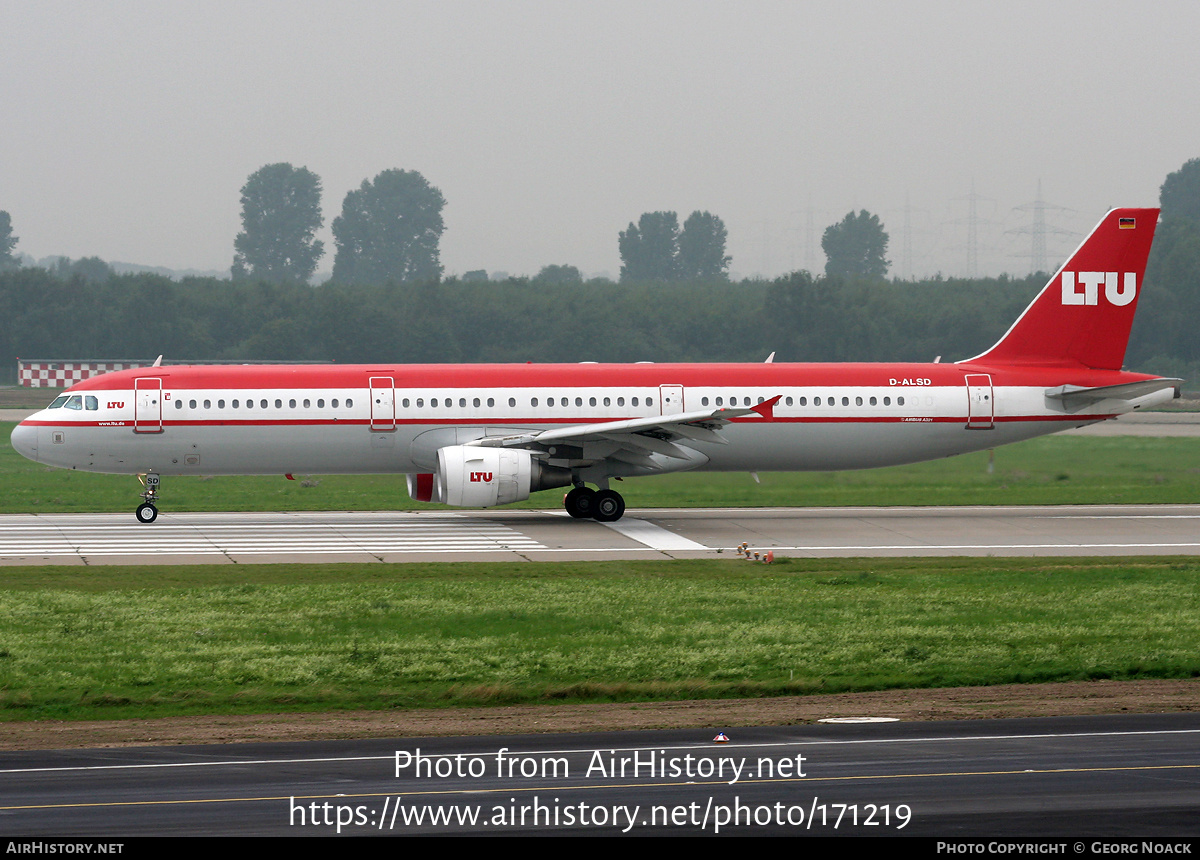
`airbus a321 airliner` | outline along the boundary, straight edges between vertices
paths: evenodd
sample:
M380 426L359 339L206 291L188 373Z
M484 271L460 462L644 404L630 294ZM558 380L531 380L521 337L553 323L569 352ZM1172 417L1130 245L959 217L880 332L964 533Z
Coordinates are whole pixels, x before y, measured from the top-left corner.
M62 468L140 476L144 487L136 515L145 524L156 520L161 475L406 473L412 498L465 507L487 507L525 500L534 491L571 487L563 502L571 516L613 522L624 514L624 498L609 486L612 479L693 470L845 470L901 464L975 451L1116 417L1175 398L1180 381L1121 370L1159 210L1118 209L1110 211L995 346L976 357L956 363L520 365L336 366L157 366L100 375L77 384L14 429L11 442L24 457Z

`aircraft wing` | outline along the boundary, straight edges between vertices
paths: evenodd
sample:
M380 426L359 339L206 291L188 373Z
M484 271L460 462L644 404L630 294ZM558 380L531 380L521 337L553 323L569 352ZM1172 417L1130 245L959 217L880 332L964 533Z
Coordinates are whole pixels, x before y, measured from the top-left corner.
M1046 389L1045 393L1047 397L1061 400L1066 405L1085 405L1109 399L1122 400L1134 400L1170 388L1174 388L1178 397L1178 387L1184 380L1175 378L1159 378L1154 379L1108 386L1090 387L1067 385Z
M733 419L756 415L770 419L773 415L773 407L781 397L777 396L752 407L716 409L607 422L573 425L548 430L504 436L485 437L466 443L471 446L517 448L529 450L541 456L570 459L598 460L610 457L632 463L651 465L650 456L654 454L681 461L692 460L699 455L687 443L695 441L719 444L729 444L719 430Z

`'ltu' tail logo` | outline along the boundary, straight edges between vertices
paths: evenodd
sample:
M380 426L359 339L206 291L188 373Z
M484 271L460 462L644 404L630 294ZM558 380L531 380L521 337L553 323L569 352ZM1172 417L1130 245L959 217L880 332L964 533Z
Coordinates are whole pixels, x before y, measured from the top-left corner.
M1123 272L1123 285L1119 281L1117 272L1077 272L1063 271L1061 277L1061 305L1098 305L1100 286L1104 285L1104 294L1107 301L1114 306L1124 306L1130 304L1136 296L1137 275L1133 272Z

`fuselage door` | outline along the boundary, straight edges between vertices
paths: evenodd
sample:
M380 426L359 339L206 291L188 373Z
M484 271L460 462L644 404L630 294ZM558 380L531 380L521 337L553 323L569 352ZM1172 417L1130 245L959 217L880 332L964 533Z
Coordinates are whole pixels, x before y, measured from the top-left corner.
M396 427L394 387L394 379L390 377L371 377L369 381L370 387L371 411L370 430L379 432L394 431Z
M684 410L683 385L660 385L660 407L662 415L681 414Z
M994 398L994 391L990 374L967 374L965 378L968 394L968 416L967 429L993 429L995 409Z
M135 382L134 413L134 433L163 433L162 406L162 378L136 378Z

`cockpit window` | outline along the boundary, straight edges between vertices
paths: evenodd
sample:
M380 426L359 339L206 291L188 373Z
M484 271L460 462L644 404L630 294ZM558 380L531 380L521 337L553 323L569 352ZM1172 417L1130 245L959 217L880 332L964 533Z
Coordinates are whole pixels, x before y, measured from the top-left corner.
M54 400L48 407L50 409L54 409L61 408L68 399L68 395L61 395Z
M78 395L70 396L65 405L65 408L76 410L81 410L83 407L82 396Z
M98 401L96 397L88 395L84 397L86 410L90 411L94 411L98 410Z

